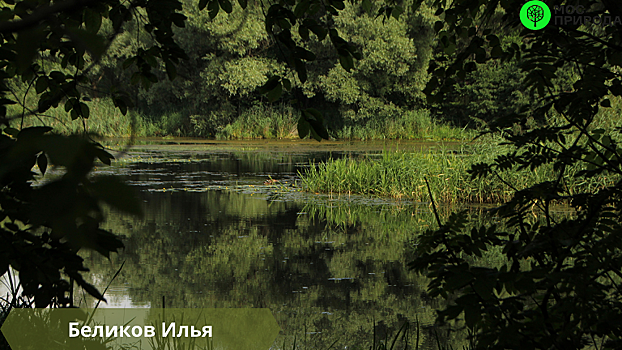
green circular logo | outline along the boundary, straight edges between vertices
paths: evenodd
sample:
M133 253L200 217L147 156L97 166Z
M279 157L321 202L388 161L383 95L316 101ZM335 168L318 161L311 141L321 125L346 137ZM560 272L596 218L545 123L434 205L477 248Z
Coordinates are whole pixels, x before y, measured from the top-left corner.
M520 11L520 19L523 25L529 29L534 30L539 30L543 28L550 22L551 16L551 12L548 6L544 2L535 0L536 1L529 1L523 5Z

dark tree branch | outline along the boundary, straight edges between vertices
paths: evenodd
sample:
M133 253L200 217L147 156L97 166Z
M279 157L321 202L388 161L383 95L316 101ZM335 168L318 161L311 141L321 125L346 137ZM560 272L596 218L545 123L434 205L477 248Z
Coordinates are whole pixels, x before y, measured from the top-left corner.
M70 12L78 10L96 2L95 0L66 0L64 1L55 3L52 5L39 8L29 15L20 20L12 21L0 22L0 33L13 33L36 27L40 22L48 19L58 13L65 12Z

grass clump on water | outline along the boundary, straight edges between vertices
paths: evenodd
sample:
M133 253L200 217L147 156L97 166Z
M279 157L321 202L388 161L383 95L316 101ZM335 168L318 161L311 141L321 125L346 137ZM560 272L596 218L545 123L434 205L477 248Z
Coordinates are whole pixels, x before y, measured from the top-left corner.
M534 170L511 170L498 173L503 180L493 176L483 178L471 179L468 171L472 164L491 161L500 153L496 145L476 144L469 146L463 146L457 150L442 149L416 152L394 151L384 151L380 159L367 156L360 159L348 158L334 159L310 167L300 174L304 190L317 193L338 193L374 195L419 201L428 201L429 197L425 182L427 177L436 200L446 203L496 203L509 200L515 191L507 184L519 189L555 178L556 173L551 166L543 166ZM571 193L582 192L597 187L604 187L613 180L602 177L588 183L584 181L580 183L572 175L580 170L579 168L568 169L564 181Z

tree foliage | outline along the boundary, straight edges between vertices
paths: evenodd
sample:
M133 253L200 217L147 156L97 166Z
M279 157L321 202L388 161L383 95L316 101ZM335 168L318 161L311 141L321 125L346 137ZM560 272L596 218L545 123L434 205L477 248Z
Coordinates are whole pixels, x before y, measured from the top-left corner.
M139 38L130 54L124 57L122 66L131 84L140 86L146 90L159 81L158 70L164 71L170 81L178 75L178 65L189 57L179 44L173 28L184 28L188 22L182 6L196 6L213 20L219 12L232 13L234 5L228 0L201 0L197 4L175 0L97 1L82 0L46 1L4 1L0 8L0 123L4 125L0 139L1 226L0 274L4 275L11 267L18 272L23 296L34 300L36 306L71 306L72 280L94 297L102 299L101 293L84 281L80 273L87 270L77 252L82 248L93 249L106 256L124 246L116 235L99 229L104 218L100 205L104 202L126 212L139 214L139 207L126 186L112 177L91 178L89 174L97 160L109 165L112 156L88 134L69 136L50 134L50 127L22 128L24 117L37 116L52 108L62 108L75 120L85 120L91 117L88 93L106 73L106 60L118 53L116 40L128 40L128 34L136 34ZM293 27L306 28L321 38L328 37L337 50L344 68L351 69L353 57L360 58L360 53L354 45L343 39L331 23L338 10L344 8L344 2L334 1L327 4L307 0L276 3L269 7L263 23L268 37L277 42L285 64L293 70L301 83L307 80L306 62L314 60L315 55L292 37ZM300 129L317 138L328 138L321 113L309 107L302 112ZM112 81L106 91L95 90L112 98L116 107L125 115L132 104L128 89ZM278 98L283 88L289 88L286 78L276 75L262 87L271 100ZM15 81L20 81L37 94L36 108L28 108L13 88ZM58 177L35 186L37 174L32 171L36 163L42 176L50 166L61 171ZM228 66L231 71L228 79L240 79L240 61ZM22 103L22 114L7 115L7 105ZM20 120L20 130L10 127L10 121ZM241 9L247 9L247 1L238 0ZM242 94L254 88L257 82L256 78ZM218 77L227 78L227 72L222 72ZM220 49L229 49L224 42ZM254 7L264 10L257 2Z
M134 111L148 121L160 126L161 132L192 136L213 136L227 134L222 130L256 108L285 110L292 107L300 116L309 106L322 111L326 120L336 131L344 126L381 125L387 120L406 122L404 114L424 109L422 90L427 79L427 64L433 44L433 13L425 6L415 13L409 0L389 18L375 16L387 6L381 2L346 3L337 15L321 12L310 13L314 6L292 7L294 14L305 11L290 29L294 43L300 48L291 52L276 37L265 30L265 15L269 15L270 4L252 0L246 9L233 4L231 13L220 11L214 19L206 9L200 10L197 2L183 1L179 13L187 18L183 27L172 26L173 39L188 57L182 64L167 63L159 57L153 48L157 43L142 22L149 19L146 7L130 8L130 15L139 19L125 21L116 32L104 15L98 34L115 39L106 41L107 51L84 75L84 80L78 88L85 106L92 112L102 104L102 98L112 96L122 107L122 111ZM39 117L58 116L55 111L39 112L36 107L39 97L30 82L13 82L11 89L21 95L29 91L25 104ZM332 39L330 28L360 54L360 60L347 55L341 59ZM48 71L55 70L66 73L59 61L42 56ZM10 112L18 119L13 122L20 125L21 110L12 105ZM298 65L288 57L296 52L302 55ZM297 72L305 66L306 82L301 82ZM271 83L260 90L256 90L272 77ZM347 70L340 63L350 64L357 63ZM22 98L10 97L22 104ZM136 56L141 52L142 64ZM170 80L171 75L183 78ZM38 88L44 89L43 79ZM318 38L311 28L321 34ZM281 28L276 25L275 30L280 33Z
M79 136L65 136L48 134L51 128L33 127L19 131L6 127L0 138L0 184L2 189L0 199L1 214L0 238L2 242L0 250L0 274L5 275L9 270L9 266L18 271L21 291L17 287L11 292L21 292L19 296L32 299L36 307L56 306L61 307L72 305L71 295L73 286L66 277L98 299L103 299L103 295L83 279L81 272L88 271L77 251L82 248L94 249L106 257L124 246L116 235L99 228L103 218L101 203L106 203L126 212L139 214L139 205L126 186L114 177L88 178L96 160L109 164L113 157L98 144ZM48 165L65 169L56 179L34 187L32 183L48 171ZM39 167L37 173L32 171L35 164Z
M552 164L558 173L553 179L525 188L514 188L512 183L505 183L515 191L513 199L490 212L506 226L502 230L499 225L482 226L465 232L465 214L456 213L437 230L429 231L422 235L417 246L418 256L410 266L431 278L429 294L454 300L453 304L439 312L437 321L462 320L471 333L477 349L616 349L621 347L622 281L622 254L620 236L622 152L616 130L595 128L598 119L622 93L620 76L622 28L612 25L550 25L537 32L521 27L518 14L522 1L485 1L469 0L447 6L441 1L434 2L438 13L445 17L435 25L444 53L431 68L433 76L426 88L429 102L445 103L453 94L457 85L470 71L491 61L517 61L524 75L522 89L534 94L531 103L535 108L525 108L489 121L486 132L498 135L513 148L490 164L475 164L470 171L472 177L490 177L499 180L499 171L510 169L534 169ZM579 165L584 169L574 176L584 180L601 175L611 179L609 186L585 193L575 193L564 185L569 165ZM622 16L618 3L606 1L579 1L589 15ZM496 34L502 27L520 30L519 42L504 45ZM504 260L496 266L484 265L478 257L493 251L503 253ZM569 205L576 214L571 218L558 218L553 207L561 203ZM570 71L575 72L570 81L558 80ZM490 20L500 12L502 16L499 22Z

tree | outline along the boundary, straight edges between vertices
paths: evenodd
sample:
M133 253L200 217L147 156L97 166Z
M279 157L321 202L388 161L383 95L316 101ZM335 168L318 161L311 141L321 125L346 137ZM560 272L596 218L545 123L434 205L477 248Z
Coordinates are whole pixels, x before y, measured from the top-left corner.
M56 2L24 0L2 2L0 14L0 124L4 125L0 139L0 237L3 241L0 250L0 274L5 275L10 267L19 272L23 297L33 299L36 306L71 306L72 281L94 297L103 299L101 293L82 279L81 272L87 271L77 253L80 248L91 248L106 256L124 246L117 236L98 228L103 219L101 203L105 202L127 212L139 214L139 206L120 181L109 177L91 179L89 174L97 160L109 165L112 157L102 146L93 141L85 128L84 135L64 136L50 134L50 128L44 127L17 129L9 127L9 121L42 114L48 109L62 106L72 119L87 119L92 115L84 92L92 87L90 72L96 69L123 28L130 26L139 34L148 37L122 65L131 73L131 84L140 84L146 89L159 80L154 71L162 67L171 81L176 77L178 64L189 57L175 40L173 26L185 27L187 18L181 12L183 3L178 0L138 0L127 2L116 0L65 0ZM265 9L259 2L252 5L267 11L265 25L268 35L280 45L284 60L303 84L307 79L306 63L316 57L291 36L295 25L304 42L312 33L322 39L328 37L338 52L343 68L352 70L353 58L361 58L357 48L342 38L332 24L332 19L346 5L340 0L324 3L317 0L279 2ZM20 80L36 91L38 98L37 110L25 108L19 115L8 115L6 106L24 102L11 88L13 80ZM328 137L321 114L315 109L305 109L298 127L301 137L309 134L318 139ZM276 100L284 89L290 89L290 79L276 75L261 88L270 100ZM215 18L220 10L231 14L234 5L228 0L199 0L198 10L207 9L210 18ZM113 100L116 107L124 114L131 105L131 99L123 87L113 85L105 93ZM42 175L50 165L63 168L61 176L37 187L33 186L37 174L32 171L36 163ZM238 0L239 6L245 10L248 4L246 0Z
M475 67L490 61L517 61L524 72L523 88L534 92L533 109L526 106L515 113L490 121L484 134L493 133L513 148L490 164L475 164L470 171L472 177L490 176L504 182L498 171L512 169L533 169L552 165L557 173L556 177L527 188L518 188L506 182L514 191L513 199L491 211L502 222L498 225L482 226L465 232L465 213L454 213L445 224L438 221L439 229L426 232L421 236L417 247L418 256L410 266L431 278L429 294L453 300L451 305L439 311L437 321L441 323L459 319L468 329L476 349L616 349L622 347L622 297L619 286L622 281L621 209L622 173L620 139L616 129L596 128L602 117L622 96L620 69L622 65L622 8L613 1L580 1L574 5L581 9L583 18L567 25L551 24L537 32L521 27L518 14L522 1L489 1L467 0L448 5L436 0L437 14L445 17L435 25L444 54L432 66L432 78L425 89L430 103L447 103L456 85ZM576 176L586 180L596 176L605 176L611 180L609 186L582 193L574 193L563 184L568 172L573 167L579 170ZM520 43L504 45L496 34L503 27L520 29ZM568 205L575 211L573 218L559 218L551 208L559 203ZM481 257L492 252L501 252L503 259L499 264L486 264ZM586 16L608 18L609 26L582 21ZM555 78L572 71L569 89ZM500 12L503 20L496 23L489 20ZM462 39L467 43L456 51Z

